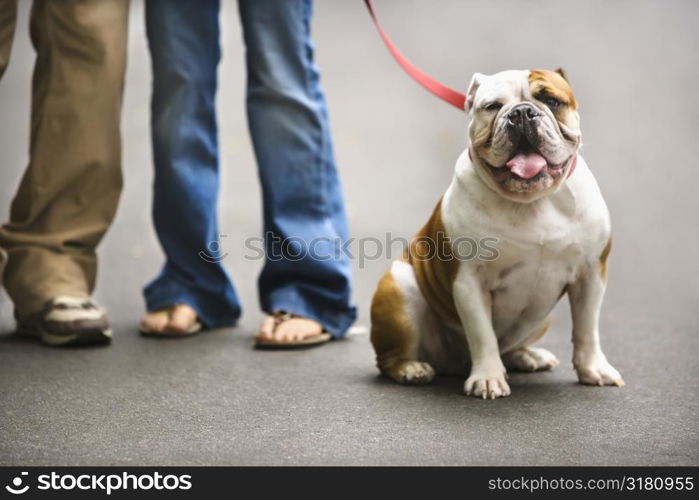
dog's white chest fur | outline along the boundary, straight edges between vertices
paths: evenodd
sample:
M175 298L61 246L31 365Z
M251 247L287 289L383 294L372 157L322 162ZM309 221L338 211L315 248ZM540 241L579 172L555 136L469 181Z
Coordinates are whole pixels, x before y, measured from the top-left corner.
M496 249L496 255L460 260L457 280L469 276L479 281L483 291L491 301L492 323L503 353L515 348L543 323L569 284L587 267L595 265L609 238L610 226L608 211L594 178L582 159L574 175L556 193L528 204L509 201L494 193L475 178L476 173L466 152L458 159L455 177L444 197L442 215L447 235L453 243L463 237L470 241L485 242Z

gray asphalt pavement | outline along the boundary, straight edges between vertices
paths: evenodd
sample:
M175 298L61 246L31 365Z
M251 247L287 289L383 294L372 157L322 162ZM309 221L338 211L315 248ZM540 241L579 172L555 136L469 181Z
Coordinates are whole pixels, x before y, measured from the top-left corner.
M137 464L248 464L699 465L697 426L699 362L699 250L696 141L699 121L698 3L692 0L492 1L377 0L377 9L394 41L417 65L450 85L464 89L474 71L564 66L581 105L585 158L595 173L612 212L614 235L608 292L601 320L603 345L610 361L620 370L628 386L621 389L578 386L571 364L570 324L567 303L557 307L553 328L541 342L563 361L554 372L511 376L512 397L490 403L461 396L462 378L444 378L425 388L402 387L378 378L365 327L343 341L306 352L254 352L250 341L260 319L255 284L262 262L246 260L243 240L261 233L260 194L244 116L244 65L236 3L224 1L220 109L223 179L220 212L226 262L246 307L240 326L177 341L144 339L135 332L143 307L139 288L157 272L162 257L149 220L151 173L148 124L150 69L144 33L142 2L133 1L123 123L125 187L117 219L102 246L97 298L110 310L116 338L109 348L54 350L14 337L11 303L3 291L0 300L0 464ZM397 68L380 41L360 0L318 0L313 25L354 237L409 236L422 225L449 181L456 158L465 145L465 117L420 89ZM0 86L0 218L7 220L9 204L27 160L30 75L33 61L27 26L29 2L20 2L21 18L10 66ZM357 260L355 300L360 309L359 326L367 327L369 300L388 259Z

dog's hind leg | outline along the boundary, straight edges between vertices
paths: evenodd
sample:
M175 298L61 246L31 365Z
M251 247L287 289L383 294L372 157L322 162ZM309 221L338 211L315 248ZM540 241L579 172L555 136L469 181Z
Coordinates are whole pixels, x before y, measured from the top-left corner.
M543 336L550 326L552 317L549 315L538 330L537 330L518 347L502 354L502 360L507 369L512 371L529 372L548 370L552 369L559 365L559 361L554 354L547 350L539 347L531 346Z
M384 274L373 297L371 309L371 340L376 353L377 365L382 374L400 383L409 384L427 384L434 378L434 371L430 364L417 359L422 315L429 313L427 305L416 282L412 266L405 261L397 260Z

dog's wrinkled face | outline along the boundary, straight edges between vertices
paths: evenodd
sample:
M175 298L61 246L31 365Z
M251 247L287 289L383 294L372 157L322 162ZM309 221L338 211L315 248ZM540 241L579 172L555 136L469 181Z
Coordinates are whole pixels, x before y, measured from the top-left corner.
M529 202L546 195L558 188L566 179L581 143L581 135L575 97L563 70L539 70L506 71L491 75L475 74L468 91L467 98L471 120L469 131L471 146L470 154L481 178L493 189L506 198L516 201Z

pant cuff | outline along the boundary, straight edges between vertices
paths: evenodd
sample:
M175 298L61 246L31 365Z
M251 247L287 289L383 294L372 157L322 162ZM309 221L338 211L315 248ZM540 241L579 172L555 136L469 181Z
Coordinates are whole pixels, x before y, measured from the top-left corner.
M343 338L356 319L357 315L356 307L349 305L342 309L325 307L315 304L301 295L297 290L283 289L272 292L262 300L262 310L269 314L280 310L317 321L336 339Z
M214 328L235 326L241 314L241 309L239 305L231 302L228 303L222 300L223 292L215 297L208 294L199 293L171 279L159 278L144 288L144 295L148 312L171 307L176 304L185 304L193 308L197 313L199 319L206 328Z

